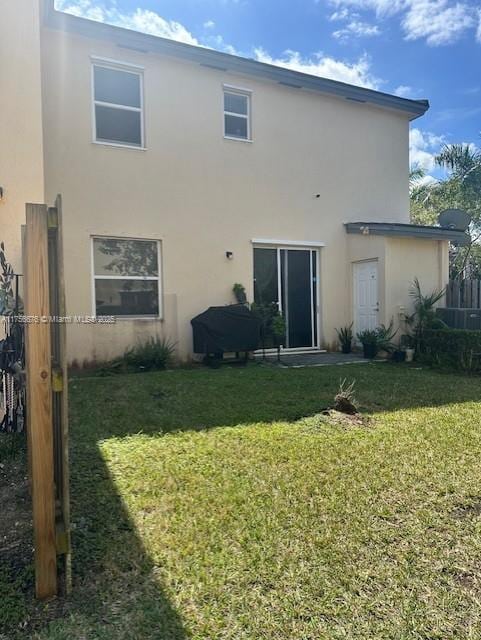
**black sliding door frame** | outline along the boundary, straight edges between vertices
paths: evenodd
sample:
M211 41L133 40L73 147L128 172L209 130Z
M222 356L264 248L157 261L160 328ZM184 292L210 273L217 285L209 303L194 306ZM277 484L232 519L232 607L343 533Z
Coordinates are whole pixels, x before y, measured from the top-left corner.
M280 245L254 244L254 250L258 249L275 250L277 258L277 300L273 300L277 305L280 312L284 315L286 324L286 344L284 350L293 351L311 351L319 348L320 334L320 255L319 248L310 246ZM309 256L310 310L310 322L311 344L306 346L290 346L289 307L289 254L296 251L308 252ZM254 290L256 290L255 273L254 275Z

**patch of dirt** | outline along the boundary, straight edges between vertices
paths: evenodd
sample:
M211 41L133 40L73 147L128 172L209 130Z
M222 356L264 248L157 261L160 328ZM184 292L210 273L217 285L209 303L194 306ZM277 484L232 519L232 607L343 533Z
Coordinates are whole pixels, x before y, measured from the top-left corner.
M459 584L465 589L472 590L476 589L478 581L474 575L470 573L463 572L456 575L456 579Z
M300 420L300 423L308 430L317 430L328 425L334 425L346 429L370 426L372 419L359 413L351 414L347 414L340 412L335 409L327 409L320 413Z
M481 497L477 496L473 497L472 501L466 504L462 504L457 506L453 513L453 516L458 518L473 517L477 517L481 516Z
M347 427L352 427L367 426L370 422L368 418L359 413L348 414L339 411L335 409L328 409L321 414L326 417L331 424L336 424Z

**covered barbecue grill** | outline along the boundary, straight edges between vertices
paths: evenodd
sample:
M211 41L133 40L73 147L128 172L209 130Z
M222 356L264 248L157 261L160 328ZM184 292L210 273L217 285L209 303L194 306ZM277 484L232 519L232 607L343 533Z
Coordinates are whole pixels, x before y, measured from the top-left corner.
M200 354L213 354L219 357L226 352L249 352L259 348L260 338L261 322L244 304L217 307L211 307L191 320L193 330L194 352Z

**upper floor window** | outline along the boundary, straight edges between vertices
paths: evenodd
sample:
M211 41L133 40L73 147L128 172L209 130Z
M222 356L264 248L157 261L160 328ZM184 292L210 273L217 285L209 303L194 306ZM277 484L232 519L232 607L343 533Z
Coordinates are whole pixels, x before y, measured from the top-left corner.
M224 88L224 137L242 140L251 140L251 134L250 114L251 108L250 104L251 100L250 92L234 89Z
M147 240L99 237L94 237L93 241L94 303L95 315L100 316L108 315L137 317L141 316L156 317L161 316L160 273L160 243L155 240Z
M143 121L142 72L107 64L94 62L93 67L94 130L94 140L98 142L129 146L142 148L144 146Z

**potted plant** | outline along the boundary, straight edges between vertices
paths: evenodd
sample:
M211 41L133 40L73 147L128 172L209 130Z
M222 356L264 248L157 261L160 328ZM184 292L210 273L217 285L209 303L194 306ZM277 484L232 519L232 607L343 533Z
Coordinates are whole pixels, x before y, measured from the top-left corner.
M405 362L412 362L414 358L415 352L415 338L411 335L407 334L403 334L400 339L400 349L404 352L405 356Z
M369 359L375 358L379 350L378 341L378 335L377 330L371 330L367 329L357 334L357 338L361 343L363 347L363 352L364 358Z
M336 330L340 344L341 344L341 350L343 354L347 354L351 353L352 349L352 344L353 334L352 330L353 324L352 322L349 326L346 326Z
M405 362L406 358L406 351L400 348L398 348L393 351L392 356L392 360L397 363Z
M396 350L396 346L394 345L393 340L397 332L393 327L393 321L392 318L390 323L387 327L382 323L376 330L378 338L378 351L384 351L388 353L392 353Z
M239 283L235 283L233 286L233 292L236 299L239 304L245 304L247 301L246 291L244 286L243 285Z
M383 323L375 329L369 330L365 330L357 334L358 340L362 343L363 347L364 357L368 359L372 359L377 355L379 351L385 351L389 353L394 351L395 347L392 341L397 332L393 328L393 321L391 320L390 324L386 327Z
M274 316L272 320L272 331L277 350L278 361L280 361L280 348L285 342L286 325L284 317L278 312Z

